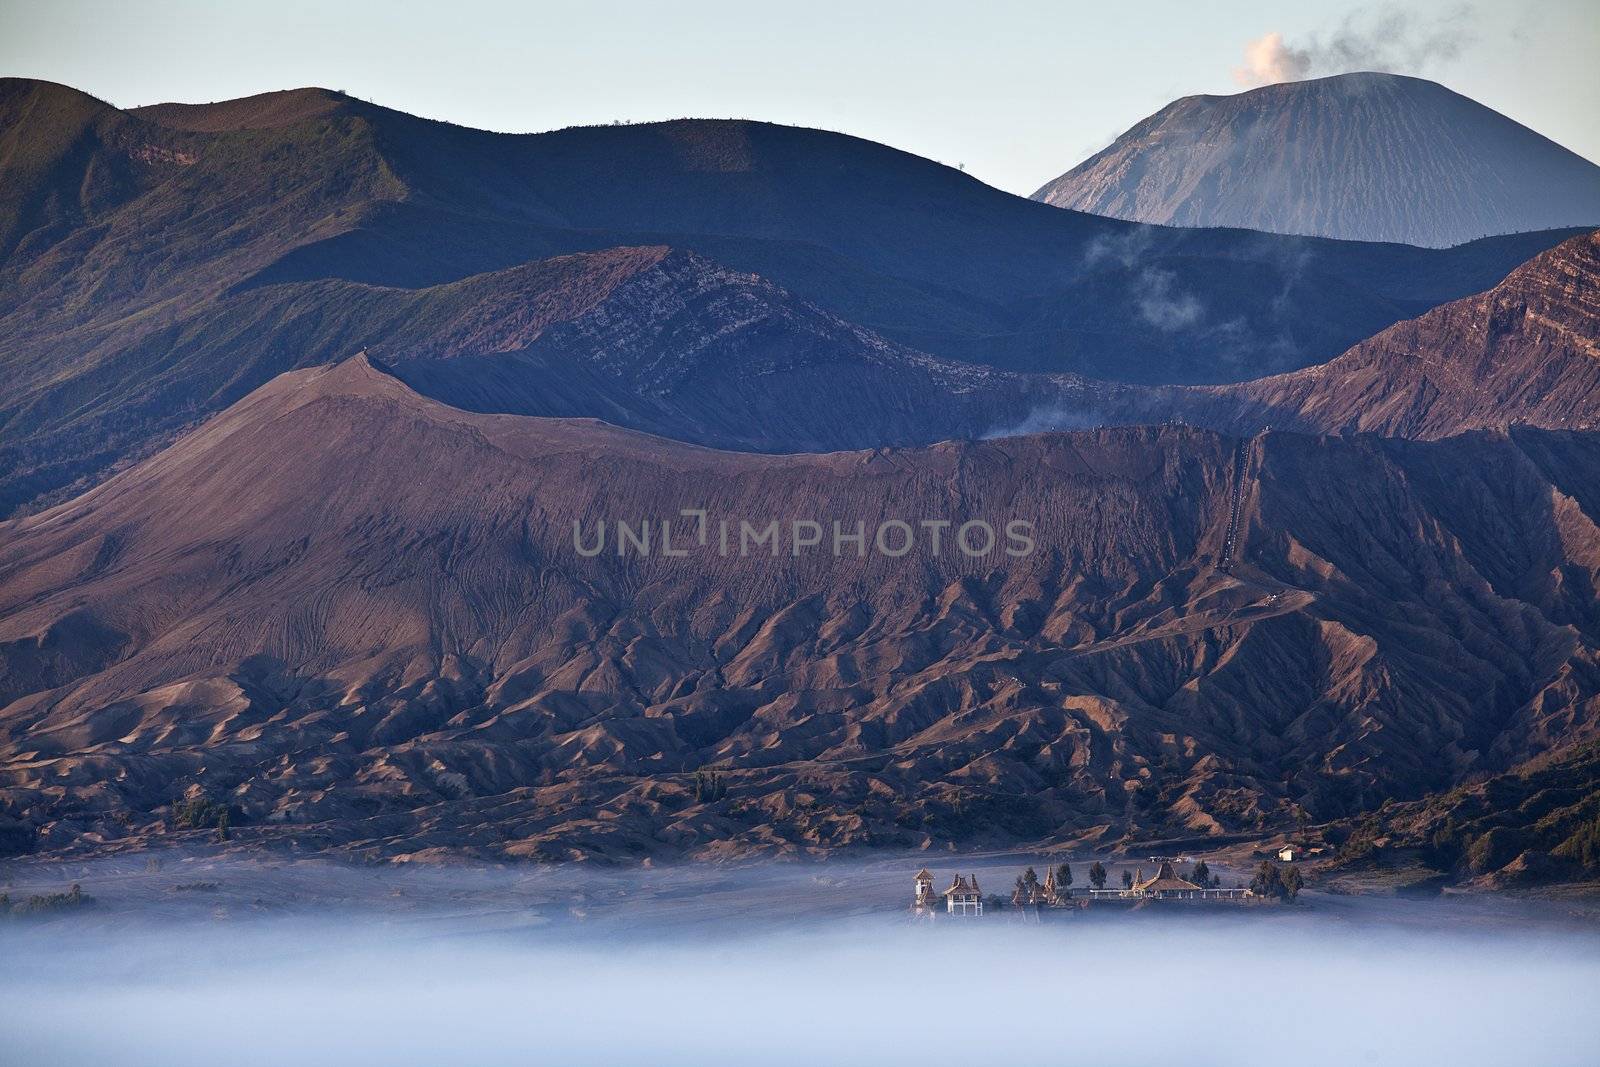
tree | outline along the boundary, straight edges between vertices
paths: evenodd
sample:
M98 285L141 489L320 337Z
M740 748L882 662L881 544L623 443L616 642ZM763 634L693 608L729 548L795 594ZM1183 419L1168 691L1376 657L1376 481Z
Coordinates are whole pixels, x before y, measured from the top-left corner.
M1123 868L1121 876L1122 882L1124 889L1131 889L1134 881L1133 873L1129 869Z
M1069 864L1063 863L1057 868L1057 884L1062 888L1066 888L1071 886L1073 882L1073 875Z
M1258 868L1249 888L1256 895L1278 900L1294 901L1303 886L1303 878L1298 869L1291 867L1284 869L1269 860L1264 860Z
M696 771L694 778L694 796L696 801L704 803L719 800L727 795L727 786L724 776L714 771Z
M204 792L198 792L193 795L174 802L168 821L169 829L182 830L216 828L226 837L227 825L230 819L230 808L224 803L213 801Z
M1190 881L1204 888L1210 887L1211 877L1209 868L1204 860L1200 860L1195 865L1191 873Z
M1021 883L1026 891L1030 894L1036 891L1039 884L1039 879L1035 870L1032 866L1027 867L1021 880Z
M1088 876L1090 884L1094 889L1103 890L1108 878L1107 871L1099 861L1095 861L1090 867Z

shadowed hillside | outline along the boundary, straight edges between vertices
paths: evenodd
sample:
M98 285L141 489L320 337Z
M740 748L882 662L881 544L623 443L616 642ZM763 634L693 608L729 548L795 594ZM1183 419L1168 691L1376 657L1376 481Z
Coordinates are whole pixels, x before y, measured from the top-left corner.
M1576 237L1530 261L1489 292L1446 304L1416 319L1399 323L1322 366L1232 386L1184 392L1176 406L1193 418L1227 426L1264 426L1323 433L1372 432L1408 438L1439 438L1473 429L1531 425L1562 429L1592 429L1600 424L1600 232Z
M430 122L315 89L208 105L158 105L125 113L65 87L8 78L0 89L0 313L0 510L65 499L287 369L331 362L396 342L398 299L371 298L366 289L408 290L443 308L455 298L452 286L486 274L517 280L528 307L501 297L508 328L539 317L557 275L528 267L539 260L622 247L669 246L775 287L837 320L837 328L811 334L809 362L853 362L850 351L826 356L827 336L877 339L947 363L1142 383L1233 381L1325 360L1393 322L1489 285L1562 234L1522 235L1439 252L1228 232L1176 231L1057 211L993 190L949 168L848 136L753 122L696 120L510 137ZM903 420L889 420L875 442L862 435L827 441L813 432L828 416L804 414L788 435L761 442L739 428L640 421L651 429L759 448L896 442ZM827 412L861 385L853 375L795 381L794 406ZM445 383L440 368L419 368L442 396L482 393L481 377ZM646 356L667 366L693 360L666 334ZM692 293L662 294L667 308L693 303ZM615 408L615 396L594 395L591 412ZM981 420L960 413L951 431ZM703 338L707 321L683 333Z

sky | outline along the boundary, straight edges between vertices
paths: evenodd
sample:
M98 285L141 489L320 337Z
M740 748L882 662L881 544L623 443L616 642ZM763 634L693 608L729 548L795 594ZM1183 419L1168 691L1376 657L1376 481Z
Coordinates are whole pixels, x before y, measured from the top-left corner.
M844 131L964 168L991 185L1025 195L1107 145L1126 128L1181 95L1236 92L1255 83L1378 68L1433 78L1537 130L1593 161L1600 154L1600 0L1531 0L1525 3L1174 2L1076 3L1037 0L838 2L490 0L344 2L147 0L139 4L70 0L0 0L0 74L65 82L123 107L172 100L198 103L311 84L336 89L411 113L499 131L532 132L579 124L684 117L744 117Z

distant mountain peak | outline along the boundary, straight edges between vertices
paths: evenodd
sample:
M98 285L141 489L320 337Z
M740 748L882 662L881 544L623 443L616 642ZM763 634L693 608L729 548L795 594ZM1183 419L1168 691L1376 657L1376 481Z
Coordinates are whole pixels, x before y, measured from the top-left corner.
M1180 97L1156 115L1190 101L1224 101L1251 102L1269 101L1276 97L1333 93L1346 95L1381 88L1391 88L1400 91L1417 91L1421 87L1458 96L1453 90L1433 80L1407 75L1378 71L1353 71L1333 75L1260 85L1234 93L1201 93Z
M1138 221L1185 226L1228 226L1295 234L1443 247L1481 237L1563 226L1600 224L1600 168L1517 122L1430 80L1366 71L1266 86L1233 95L1183 97L1128 130L1109 147L1037 191L1032 198L1060 207Z

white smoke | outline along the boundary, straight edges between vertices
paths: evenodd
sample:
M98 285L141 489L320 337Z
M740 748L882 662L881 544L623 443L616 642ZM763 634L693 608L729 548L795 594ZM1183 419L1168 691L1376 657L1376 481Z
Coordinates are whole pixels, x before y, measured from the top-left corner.
M1311 66L1310 53L1286 45L1280 32L1272 31L1244 45L1245 61L1243 66L1234 68L1233 77L1238 84L1249 87L1301 80L1308 76Z
M1196 296L1180 288L1176 275L1168 270L1141 265L1153 242L1151 227L1141 227L1116 234L1101 234L1087 244L1084 255L1084 269L1089 270L1112 265L1138 271L1135 281L1134 303L1141 322L1167 333L1193 329L1201 324L1206 308Z
M1140 273L1140 282L1143 287L1137 301L1141 318L1148 324L1164 332L1174 332L1191 328L1198 324L1205 312L1199 300L1191 294L1177 289L1174 274L1164 270L1147 269Z
M1098 428L1107 424L1109 420L1103 413L1094 408L1062 402L1035 407L1019 420L1008 425L995 428L983 434L981 439L988 440L1052 432L1060 432Z
M1153 244L1152 228L1143 226L1129 227L1124 231L1098 234L1085 246L1083 264L1085 269L1092 269L1105 264L1113 264L1126 268L1131 268L1137 265Z
M1280 32L1274 30L1246 43L1243 65L1233 69L1234 80L1246 88L1362 70L1417 74L1457 58L1471 39L1472 7L1463 5L1436 19L1422 22L1405 11L1365 9L1351 13L1332 37L1311 36L1299 45L1288 43Z

